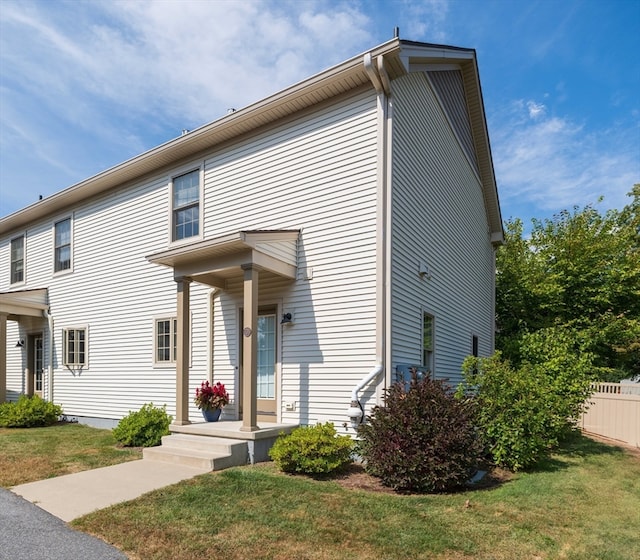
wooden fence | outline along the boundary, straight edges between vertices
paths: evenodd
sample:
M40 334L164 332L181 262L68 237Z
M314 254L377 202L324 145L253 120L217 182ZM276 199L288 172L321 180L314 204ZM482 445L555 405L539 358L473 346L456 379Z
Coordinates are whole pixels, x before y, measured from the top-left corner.
M588 402L590 408L581 416L580 425L583 431L626 443L640 448L640 384L603 383L594 383L592 387L594 391Z

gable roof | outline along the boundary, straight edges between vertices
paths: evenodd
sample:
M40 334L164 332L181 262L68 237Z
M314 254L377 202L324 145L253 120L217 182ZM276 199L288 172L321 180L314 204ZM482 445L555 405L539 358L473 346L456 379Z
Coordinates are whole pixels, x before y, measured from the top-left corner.
M94 196L140 178L252 131L338 95L363 86L372 86L366 62L381 57L387 74L391 80L413 71L424 71L434 65L454 65L462 71L465 93L487 213L494 242L501 242L503 237L502 222L475 51L470 49L402 40L395 38L389 41L259 101L152 149L63 190L14 213L0 219L0 234L23 228L33 221L64 210Z

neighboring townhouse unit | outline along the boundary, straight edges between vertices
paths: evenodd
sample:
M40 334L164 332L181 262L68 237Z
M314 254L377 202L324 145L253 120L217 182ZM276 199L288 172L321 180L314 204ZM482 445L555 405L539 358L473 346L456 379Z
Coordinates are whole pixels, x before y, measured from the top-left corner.
M176 424L202 421L193 403L194 389L205 379L224 382L232 398L221 419L242 420L242 430L250 432L267 423L306 424L331 421L342 431L353 433L347 411L362 406L367 414L397 374L413 364L455 384L466 355L490 355L494 348L494 256L503 234L475 50L412 42L396 38L263 100L177 138L0 220L0 401L36 392L62 406L67 416L107 426L148 402L166 405Z

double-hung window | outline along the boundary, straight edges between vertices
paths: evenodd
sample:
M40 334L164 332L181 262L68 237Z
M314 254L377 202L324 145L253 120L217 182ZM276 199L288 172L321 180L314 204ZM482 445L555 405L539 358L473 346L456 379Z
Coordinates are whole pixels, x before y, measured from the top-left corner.
M54 252L54 271L58 272L71 269L71 218L68 218L55 223L54 230L55 243Z
M70 367L82 367L87 365L87 328L68 328L63 330L63 365Z
M10 283L13 284L24 282L24 243L25 239L23 234L22 236L15 238L11 240L10 257L11 261L10 266Z
M155 320L155 362L158 364L167 364L174 363L176 359L177 335L177 320L174 316L169 318L160 318Z
M191 237L198 236L200 232L200 169L175 177L172 182L172 237L173 241L177 241Z

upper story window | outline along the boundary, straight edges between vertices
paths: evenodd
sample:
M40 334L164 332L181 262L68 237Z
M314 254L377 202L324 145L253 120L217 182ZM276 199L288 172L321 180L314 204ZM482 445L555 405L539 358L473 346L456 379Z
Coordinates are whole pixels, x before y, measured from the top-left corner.
M172 209L173 213L172 240L176 241L199 235L200 231L199 227L200 217L200 169L175 177L172 182Z
M58 272L71 269L71 218L67 218L56 223L54 227L55 232L54 259L54 271Z
M23 235L11 240L10 258L11 260L10 272L11 278L10 276L11 284L24 282L24 235Z

